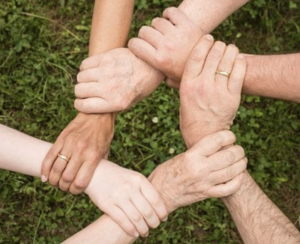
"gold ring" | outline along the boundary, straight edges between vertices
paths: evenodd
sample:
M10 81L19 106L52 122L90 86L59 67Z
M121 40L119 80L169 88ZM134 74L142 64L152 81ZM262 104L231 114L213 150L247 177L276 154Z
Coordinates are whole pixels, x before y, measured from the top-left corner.
M58 154L57 156L68 163L70 159L64 155L62 154Z
M216 73L217 74L224 76L228 78L229 78L230 75L231 74L225 71L217 70Z

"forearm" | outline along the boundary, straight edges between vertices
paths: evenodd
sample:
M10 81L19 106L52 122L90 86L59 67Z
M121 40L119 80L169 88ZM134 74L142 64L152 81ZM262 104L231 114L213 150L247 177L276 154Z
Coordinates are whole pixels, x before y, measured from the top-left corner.
M268 198L247 172L244 178L244 182L241 188L234 194L228 197L222 199L230 212L232 217L233 218L241 236L245 244L246 243L252 244L267 243L281 243L285 244L292 243L300 243L300 235L297 229L272 201Z
M0 124L0 133L1 137L0 144L0 168L36 177L40 177L41 173L41 168L42 162L46 154L50 148L51 144L37 139L29 136L20 132Z
M246 55L247 67L247 71L244 83L243 89L243 93L247 94L256 95L298 102L300 102L300 79L298 75L299 71L300 55L298 52L297 54L279 55Z
M249 1L250 0L225 0L227 1L213 0L208 1L206 0L184 0L178 8L185 12L189 18L201 28L205 33L209 33L219 25L222 21Z
M89 56L96 55L112 49L125 46L127 40L131 22L134 3L134 0L95 0L94 10L93 15L91 32L90 37L89 52Z
M0 124L0 133L1 137L0 144L0 168L36 177L40 177L41 173L41 167L43 159L51 146L51 144L41 140L37 139L15 130ZM68 239L67 243L103 243L107 244L111 243L113 244L122 243L132 243L135 239L124 232L111 218L104 214L103 216L84 229ZM99 173L101 162L95 172L95 176ZM115 233L112 236L111 233Z
M69 238L62 244L68 244L68 243L72 244L76 243L85 244L127 244L132 243L137 239L126 234L110 217L106 215L102 215L101 217L87 227L82 230Z

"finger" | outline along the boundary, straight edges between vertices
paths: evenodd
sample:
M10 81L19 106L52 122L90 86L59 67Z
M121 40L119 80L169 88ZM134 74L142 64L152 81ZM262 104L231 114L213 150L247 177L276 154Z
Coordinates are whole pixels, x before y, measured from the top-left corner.
M149 228L142 216L141 214L136 208L131 201L125 200L121 202L121 203L119 206L130 220L135 227L138 232L142 237L146 237L147 236L149 232Z
M82 61L81 65L80 66L80 71L82 71L88 69L95 68L99 66L100 62L102 56L100 55L95 55L93 56L92 56Z
M103 83L95 82L91 82L89 83L85 83L77 84L75 87L75 96L78 98L82 98L97 97L101 98L103 96L101 96L105 90L104 85Z
M184 71L184 75L182 75L186 78L181 82L186 82L190 81L201 73L207 56L209 52L213 45L213 37L210 35L205 35L204 37L199 40L201 41L199 41L191 52L187 61Z
M179 89L180 85L180 82L173 80L169 78L167 78L165 82L166 82L167 86L171 87L169 88Z
M212 155L208 157L209 164L213 165L213 171L218 171L224 169L233 164L237 162L245 157L245 153L243 148L241 146L235 145L234 146L230 146L230 147L224 150L219 151Z
M156 17L158 18L154 18L151 23L151 26L158 31L163 34L164 34L171 31L173 28L174 30L174 25L169 21L163 18L162 18Z
M163 36L160 32L153 28L148 26L144 26L139 30L138 37L144 40L154 47L157 48L157 47L160 43Z
M49 178L49 175L52 167L57 158L58 153L62 150L63 144L63 142L59 140L57 140L48 152L42 163L41 174L41 178L42 182L46 182Z
M119 110L111 105L110 103L105 100L101 98L88 98L84 99L76 99L74 102L74 108L80 112L89 114L90 113L108 113L119 112Z
M144 184L141 185L141 192L143 195L147 200L155 211L155 212L160 220L165 222L168 216L168 212L166 207L162 199L158 193L152 185L147 179L146 181L145 179ZM154 227L150 226L153 228L156 228Z
M158 69L157 65L154 59L156 53L156 49L150 44L144 40L140 38L133 38L129 41L128 45L129 49L139 58L146 62L155 68Z
M212 183L216 184L220 184L225 183L233 179L237 176L245 171L247 166L247 160L245 157L237 162L221 170L215 172L211 174Z
M101 78L101 70L98 68L90 68L92 69L87 69L82 71L77 74L77 82L79 83L96 82Z
M230 75L232 71L233 66L237 55L238 55L238 51L239 52L237 47L233 45L228 45L225 50L224 54L221 60L217 69L217 72L221 72L221 73L216 73L215 77L215 81L216 81L218 85L222 86L222 88L225 92L228 88L227 83L229 81L229 77ZM222 72L225 72L229 75L229 76L223 75L222 76Z
M64 191L68 191L70 188L72 182L73 182L80 167L83 163L84 160L77 154L75 154L67 165L63 172L61 177L59 181L59 188ZM76 194L72 192L70 192L73 194Z
M226 47L225 43L218 41L216 42L215 42L208 55L207 56L206 61L203 68L203 75L206 76L210 77L212 75L216 73L217 69L222 58L224 54ZM211 82L210 80L209 82Z
M86 188L90 182L94 173L95 170L98 164L99 160L96 161L85 161L81 166L79 170L76 175L76 176L69 189L69 191L73 194L78 194L83 192Z
M243 54L239 54L236 59L229 79L228 88L229 92L234 95L235 94L241 94L242 87L246 72L246 61Z
M149 203L144 197L141 193L133 197L132 198L131 200L134 205L141 214L149 227L152 228L157 228L160 223L160 221L156 213L152 207Z
M219 198L228 196L233 194L240 188L243 183L244 172L230 181L224 184L220 184L213 187L208 190L208 194L212 197L214 197Z
M126 233L134 237L138 237L139 235L139 234L134 226L126 215L123 211L123 210L118 207L110 206L107 210L107 212L104 208L103 211L111 217Z
M182 11L179 9L175 7L170 7L166 9L165 9L163 13L163 16L164 18L169 20L172 24L176 26L177 25L182 25L182 23L186 23L190 21L190 20L186 14Z
M57 157L50 172L49 177L49 183L54 186L58 186L59 185L59 181L64 170L69 162L73 160L71 157L71 154L68 152L72 151L66 147L67 148L63 148L63 149L59 154L64 156L67 157L67 160L60 158L62 157Z
M224 147L230 145L234 143L236 139L235 134L230 131L229 131L223 130L225 131L221 131L208 135L203 138L196 144L191 148L198 151L196 152L203 156L207 157L215 153Z

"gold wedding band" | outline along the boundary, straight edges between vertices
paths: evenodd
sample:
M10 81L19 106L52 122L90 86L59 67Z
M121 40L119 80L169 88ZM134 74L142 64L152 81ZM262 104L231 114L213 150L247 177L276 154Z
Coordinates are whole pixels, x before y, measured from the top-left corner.
M217 74L224 76L228 78L229 78L230 75L231 74L225 71L217 70L216 73Z
M68 163L70 159L64 155L62 154L58 154L57 156Z

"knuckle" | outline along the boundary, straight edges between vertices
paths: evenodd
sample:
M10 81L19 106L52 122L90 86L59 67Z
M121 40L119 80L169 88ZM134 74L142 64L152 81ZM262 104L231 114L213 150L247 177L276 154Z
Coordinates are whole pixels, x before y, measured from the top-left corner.
M52 170L54 174L60 173L64 170L65 166L65 162L56 162L53 167Z
M232 179L234 177L235 173L235 169L230 167L228 167L227 169L226 167L225 174L226 178L228 179Z
M213 140L216 145L221 145L223 143L224 139L222 133L218 133L214 134Z
M224 151L224 160L228 162L234 162L235 158L235 156L233 152L228 150L226 151Z
M63 174L61 180L66 183L72 182L74 178L75 175L67 173L68 174Z
M226 57L224 57L221 62L220 67L221 70L225 70L225 71L230 69L232 65L232 62L230 58Z
M200 48L195 48L192 52L190 58L192 60L198 62L202 61L204 58L202 52Z
M73 185L77 190L81 190L86 188L88 184L88 181L85 179L75 179L75 182L74 180Z
M149 218L152 217L153 213L154 214L152 210L148 208L149 209L144 210L143 215L145 218Z
M136 213L137 214L132 214L132 220L137 223L141 221L142 220L142 216L140 214Z
M174 44L173 42L169 40L164 43L164 48L165 48L167 52L174 51L176 48L175 42Z
M162 53L160 53L154 57L155 61L158 65L164 66L164 65L168 64L168 60L164 54Z
M76 143L76 147L79 152L83 152L84 150L88 148L88 142L85 140L80 140Z

